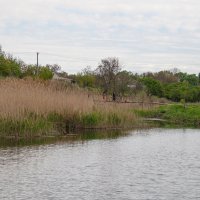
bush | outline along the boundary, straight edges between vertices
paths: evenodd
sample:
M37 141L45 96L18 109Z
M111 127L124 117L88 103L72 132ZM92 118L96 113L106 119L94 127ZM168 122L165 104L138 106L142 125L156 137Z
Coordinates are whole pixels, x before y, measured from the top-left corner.
M101 113L97 112L91 112L93 113L89 113L85 115L82 117L82 121L85 127L86 126L93 126L97 125L101 122L102 118Z

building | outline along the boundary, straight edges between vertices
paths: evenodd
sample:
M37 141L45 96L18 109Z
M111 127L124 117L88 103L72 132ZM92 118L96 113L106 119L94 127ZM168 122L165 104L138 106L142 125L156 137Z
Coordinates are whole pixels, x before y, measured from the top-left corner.
M56 73L55 72L52 78L52 80L59 80L70 83L74 83L74 80L73 79L65 78L60 76Z

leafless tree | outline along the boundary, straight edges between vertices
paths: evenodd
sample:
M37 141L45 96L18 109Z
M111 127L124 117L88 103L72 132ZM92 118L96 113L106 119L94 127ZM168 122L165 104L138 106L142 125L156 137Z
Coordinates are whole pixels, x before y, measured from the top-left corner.
M108 57L110 58L102 59L100 64L97 68L96 71L97 77L98 75L100 79L105 92L115 92L116 80L116 75L121 71L121 67L119 61L119 59L115 57Z
M61 67L57 64L52 64L54 65L48 64L45 66L47 67L54 73L56 73L60 71L61 69Z

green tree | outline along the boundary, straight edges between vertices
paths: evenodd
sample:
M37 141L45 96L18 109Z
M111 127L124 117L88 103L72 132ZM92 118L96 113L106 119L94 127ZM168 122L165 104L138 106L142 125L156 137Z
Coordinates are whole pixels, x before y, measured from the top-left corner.
M20 77L21 73L21 68L23 63L22 61L18 60L11 55L7 54L4 53L1 49L0 47L0 76L7 77L7 76L11 76Z
M180 72L180 73L177 74L179 78L180 82L187 82L192 85L195 86L197 86L199 82L199 77L195 74L189 74Z
M84 74L80 73L76 75L75 80L78 85L82 87L87 87L94 88L95 86L95 76L91 74Z
M152 78L146 77L144 78L143 78L142 82L144 83L146 90L147 94L150 95L154 95L160 97L164 96L163 95L163 88L160 82Z
M96 78L95 74L91 69L90 67L87 67L83 69L81 73L79 73L76 75L75 76L75 80L78 85L82 87L92 88L96 87Z
M44 79L42 80L47 80L52 79L53 75L53 72L47 67L41 67L39 71L39 78Z

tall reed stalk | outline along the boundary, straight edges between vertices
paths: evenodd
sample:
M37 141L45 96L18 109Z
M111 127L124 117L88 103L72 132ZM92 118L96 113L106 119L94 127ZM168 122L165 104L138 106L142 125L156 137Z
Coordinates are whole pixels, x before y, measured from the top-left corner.
M49 134L50 131L57 129L61 132L66 132L78 128L87 128L118 127L124 127L133 125L137 121L137 117L130 110L130 105L108 104L96 104L93 99L93 95L88 95L87 91L82 90L75 86L71 86L61 82L43 81L28 79L13 79L9 78L0 80L0 134L30 135L35 134Z

